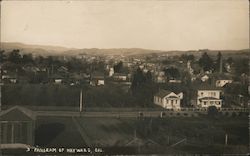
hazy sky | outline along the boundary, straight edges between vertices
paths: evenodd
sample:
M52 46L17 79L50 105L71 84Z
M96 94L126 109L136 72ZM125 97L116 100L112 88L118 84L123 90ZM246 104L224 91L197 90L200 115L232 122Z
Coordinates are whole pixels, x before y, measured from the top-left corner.
M20 42L32 44L58 45L67 47L84 48L143 48L165 50L215 49L242 49L249 48L249 7L248 0L182 0L178 1L130 0L123 0L113 1L111 0L95 1L22 1L5 1L1 2L1 41L6 42Z

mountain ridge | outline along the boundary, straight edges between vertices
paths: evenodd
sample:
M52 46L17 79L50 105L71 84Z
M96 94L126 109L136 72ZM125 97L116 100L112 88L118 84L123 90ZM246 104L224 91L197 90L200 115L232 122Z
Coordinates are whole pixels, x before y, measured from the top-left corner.
M171 50L167 51L163 50L157 50L138 48L81 48L83 49L75 48L69 48L61 46L45 45L28 44L17 42L1 42L1 50L10 51L14 49L19 49L21 53L30 53L38 55L75 55L84 54L105 55L135 55L146 54L161 53L174 54L179 53L177 54L190 53L199 53L205 51L214 52L218 52L218 51L230 53L238 51L241 52L249 52L249 49L233 50L212 50L208 49L194 50L185 50L187 51L179 50Z

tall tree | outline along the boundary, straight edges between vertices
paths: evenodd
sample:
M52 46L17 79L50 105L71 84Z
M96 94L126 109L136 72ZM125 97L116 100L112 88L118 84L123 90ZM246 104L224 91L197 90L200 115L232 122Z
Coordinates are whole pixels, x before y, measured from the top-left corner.
M137 89L141 87L145 81L146 80L141 69L139 68L137 68L137 69L133 76L131 88L133 93L135 93Z
M222 61L222 56L221 52L218 52L217 57L215 64L215 69L218 73L219 72L221 71L221 73L223 68Z
M118 64L114 65L114 72L117 73L121 73L122 71L123 66L123 62L121 60Z
M213 70L214 65L213 61L209 56L207 53L208 52L204 52L199 60L199 64L203 69L205 71Z

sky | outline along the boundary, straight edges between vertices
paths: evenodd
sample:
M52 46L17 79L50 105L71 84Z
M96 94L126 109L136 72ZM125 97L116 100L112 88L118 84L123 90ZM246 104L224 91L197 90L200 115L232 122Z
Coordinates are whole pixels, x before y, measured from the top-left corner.
M112 0L78 1L37 1L20 0L16 1L1 1L1 42L20 42L29 44L52 45L74 48L140 48L160 50L186 50L209 49L219 50L228 49L244 49L249 48L249 4L248 0L149 0L120 0L116 1Z

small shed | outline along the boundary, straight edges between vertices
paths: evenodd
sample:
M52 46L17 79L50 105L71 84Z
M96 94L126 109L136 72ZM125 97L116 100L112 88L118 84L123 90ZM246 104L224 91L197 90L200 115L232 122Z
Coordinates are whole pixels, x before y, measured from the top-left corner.
M34 145L34 133L36 116L34 112L26 108L18 106L14 106L14 107L8 109L1 112L0 113L0 120L1 134L0 136L1 144L20 144Z

